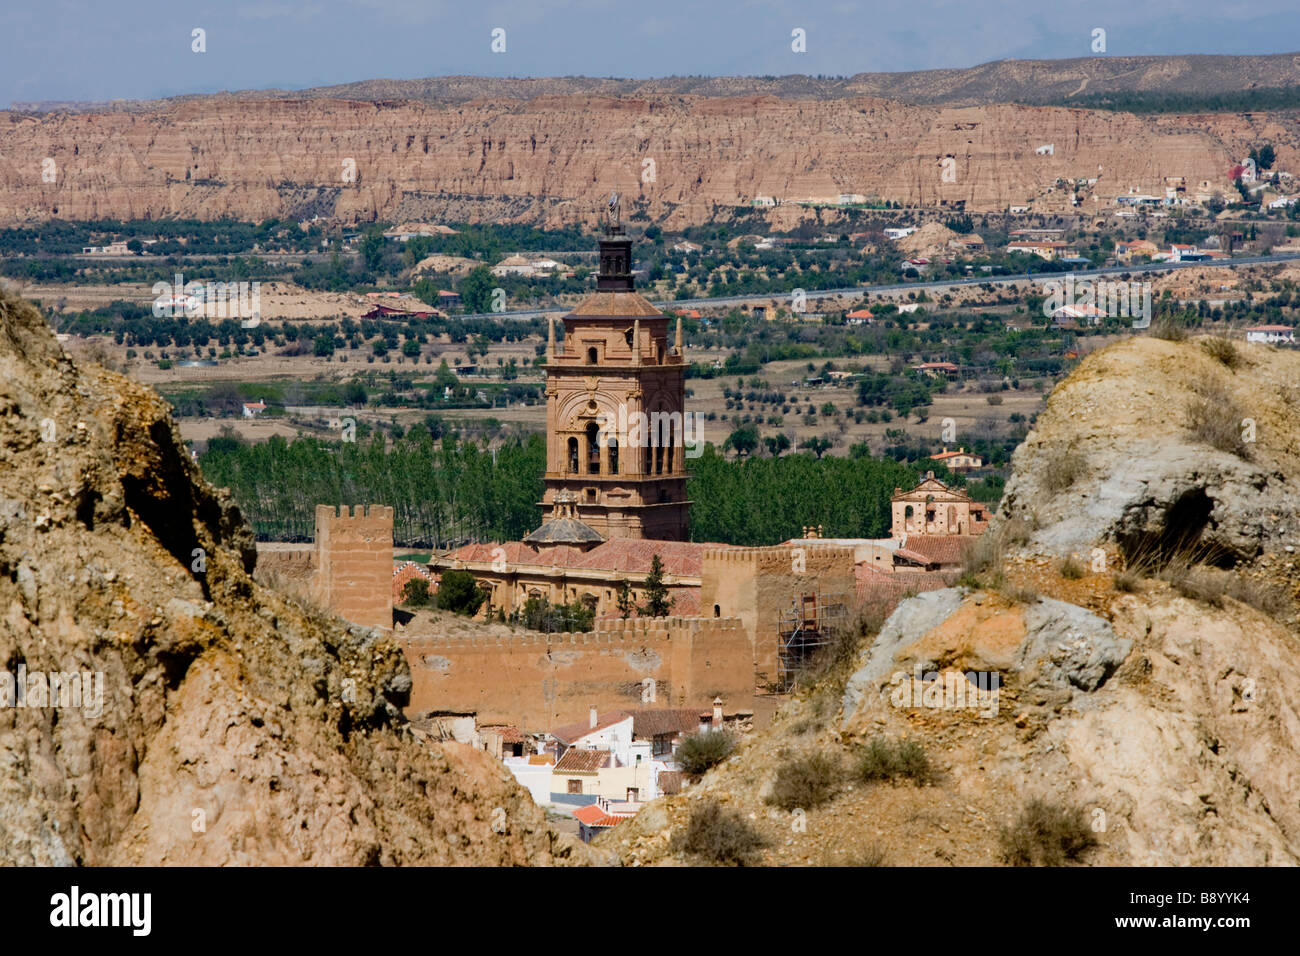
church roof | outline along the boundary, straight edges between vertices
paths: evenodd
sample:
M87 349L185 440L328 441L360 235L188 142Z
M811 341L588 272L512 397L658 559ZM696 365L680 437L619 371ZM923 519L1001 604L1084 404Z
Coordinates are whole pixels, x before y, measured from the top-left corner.
M595 530L577 518L564 516L548 518L541 527L524 537L524 541L530 544L582 544L603 542L604 538Z
M593 293L580 303L567 317L584 317L599 318L606 317L647 318L666 318L663 313L638 292L630 291L597 292Z

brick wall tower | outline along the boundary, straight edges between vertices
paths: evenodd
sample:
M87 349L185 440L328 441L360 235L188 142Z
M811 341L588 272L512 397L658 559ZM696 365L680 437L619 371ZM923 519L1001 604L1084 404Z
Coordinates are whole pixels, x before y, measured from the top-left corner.
M368 509L358 505L352 510L346 504L336 512L332 505L317 505L315 517L315 545L317 553L316 595L322 603L351 623L390 630L393 625L392 579L393 575L393 508L371 504Z
M563 318L564 341L557 346L553 323L550 330L547 358L547 466L543 513L550 514L557 492L574 494L578 519L605 538L687 539L688 521L683 427L685 366L679 318L673 342L669 338L669 319L633 288L631 243L614 214L600 242L600 266L596 292Z

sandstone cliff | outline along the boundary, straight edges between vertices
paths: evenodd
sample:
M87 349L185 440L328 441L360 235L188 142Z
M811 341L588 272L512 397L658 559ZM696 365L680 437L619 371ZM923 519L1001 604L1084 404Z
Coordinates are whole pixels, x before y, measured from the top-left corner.
M1083 210L1100 210L1131 189L1162 193L1165 177L1183 177L1192 189L1204 180L1229 191L1228 170L1261 141L1276 145L1279 169L1300 166L1300 140L1293 120L1268 113L1148 116L1061 108L996 105L967 107L917 106L863 95L834 99L656 93L638 96L541 95L525 100L493 97L454 104L309 98L205 97L96 113L0 114L0 225L61 219L337 217L342 220L508 221L556 225L595 222L602 200L615 190L625 197L630 215L675 227L729 219L757 197L836 202L843 192L926 206L964 202L969 210L995 212L1032 199L1040 213L1071 213L1070 194L1057 180L1099 179ZM815 217L834 223L842 214L784 205L764 214L781 228ZM54 160L55 182L42 180L45 159ZM1036 148L1051 144L1053 155L1036 155Z
M161 400L150 390L97 367L79 367L63 352L35 309L5 293L0 302L0 667L0 752L7 770L0 779L0 861L13 864L550 864L583 852L549 829L542 814L497 761L456 745L416 741L399 714L412 683L401 650L374 633L302 608L253 582L253 536L232 502L200 479ZM99 674L99 690L50 708L40 674Z

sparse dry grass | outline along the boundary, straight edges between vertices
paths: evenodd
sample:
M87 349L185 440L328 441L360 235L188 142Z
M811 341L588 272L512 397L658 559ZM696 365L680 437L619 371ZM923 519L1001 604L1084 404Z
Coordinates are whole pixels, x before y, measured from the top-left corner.
M1235 371L1239 368L1243 361L1242 355L1234 342L1230 339L1223 335L1212 335L1200 340L1200 346L1209 356L1222 364L1229 369Z
M1189 336L1188 327L1167 316L1153 322L1149 333L1152 337L1168 341L1179 342L1185 341Z
M778 769L768 802L782 809L811 808L826 802L833 796L841 773L841 769L838 759L833 755L823 751L816 751L803 756L789 760Z
M744 865L752 861L754 855L766 845L765 838L737 812L724 809L710 799L693 808L686 827L675 834L673 840L673 851L694 855L716 865Z
M1216 386L1203 386L1187 406L1188 427L1194 439L1218 450L1232 454L1244 460L1250 460L1249 446L1243 439L1243 421L1245 416L1242 410L1225 390Z
M1043 470L1043 479L1046 491L1053 495L1069 488L1085 475L1088 469L1088 463L1086 458L1078 449L1070 448L1059 454L1052 454Z
M902 779L909 780L918 786L923 786L934 781L937 775L925 749L919 742L911 740L891 741L881 737L875 737L858 754L855 768L858 778L865 782L892 782Z
M1077 562L1073 556L1069 556L1060 564L1059 571L1062 577L1068 580L1077 580L1083 577L1084 573L1083 567Z
M1069 807L1036 798L1029 800L1013 825L1002 829L1000 839L1004 861L1013 866L1059 866L1078 861L1086 851L1097 844L1082 807Z

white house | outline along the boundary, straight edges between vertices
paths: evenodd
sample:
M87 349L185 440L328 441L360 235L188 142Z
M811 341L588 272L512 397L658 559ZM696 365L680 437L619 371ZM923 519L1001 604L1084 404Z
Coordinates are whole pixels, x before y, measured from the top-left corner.
M256 417L265 411L267 406L265 402L260 402L246 403L243 404L243 417L248 418Z
M1253 343L1295 345L1295 330L1290 327L1278 325L1264 325L1246 329L1246 341Z
M899 240L908 236L915 232L917 227L913 226L911 227L890 227L883 230L886 237L892 240Z

